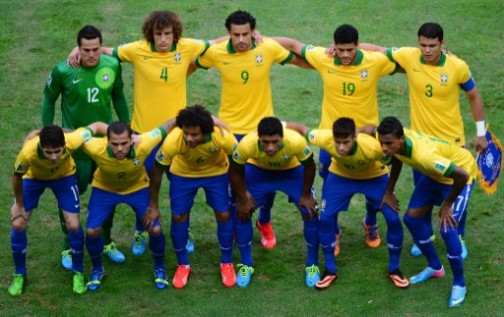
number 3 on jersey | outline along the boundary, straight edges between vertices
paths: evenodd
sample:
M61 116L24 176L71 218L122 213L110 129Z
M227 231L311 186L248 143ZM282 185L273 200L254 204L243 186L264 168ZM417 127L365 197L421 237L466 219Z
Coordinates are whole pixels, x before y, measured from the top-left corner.
M161 72L160 79L164 80L166 83L168 80L168 68L166 67L164 68L162 68Z

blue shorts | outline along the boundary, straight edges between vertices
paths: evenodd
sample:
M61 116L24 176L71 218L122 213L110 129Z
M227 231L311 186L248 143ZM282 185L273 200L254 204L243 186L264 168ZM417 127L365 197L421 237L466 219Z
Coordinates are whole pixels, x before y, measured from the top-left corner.
M263 169L251 164L246 164L245 169L245 180L247 189L254 199L258 208L267 203L268 195L277 191L283 191L289 198L289 202L293 202L297 205L302 195L304 184L304 169L303 165L287 170L274 171ZM302 214L306 214L306 211L302 210Z
M90 198L88 208L87 228L94 229L102 226L103 222L110 217L110 216L114 211L117 204L124 203L130 206L134 211L138 220L141 220L145 214L147 208L149 204L149 188L145 188L128 194L119 194L94 187L93 186ZM159 221L157 220L154 225L155 226L159 225Z
M408 209L413 209L436 205L436 206L440 206L449 194L453 185L440 183L424 175L422 175L417 182L409 202ZM470 196L474 186L474 182L471 184L466 184L462 191L458 196L453 205L453 217L459 222L468 205Z
M205 192L207 204L216 212L225 212L230 210L229 177L227 173L222 175L215 176L194 178L178 176L171 173L169 173L170 185L169 195L172 215L180 215L189 213L194 203L195 197L199 188L202 188Z
M332 159L330 154L326 151L322 149L320 149L319 154L319 176L325 180L328 176L329 172L329 168Z
M48 181L33 179L22 179L22 191L24 208L28 212L37 207L40 197L46 188L50 188L53 192L58 202L58 207L64 211L72 213L80 213L80 202L78 189L75 175L71 175L60 179Z
M329 172L326 180L323 185L321 207L320 212L328 214L328 216L336 214L339 212L348 210L350 201L354 194L360 193L365 195L366 203L376 210L380 210L380 206L387 187L389 176L386 174L375 178L362 180L351 179L337 175L331 172Z

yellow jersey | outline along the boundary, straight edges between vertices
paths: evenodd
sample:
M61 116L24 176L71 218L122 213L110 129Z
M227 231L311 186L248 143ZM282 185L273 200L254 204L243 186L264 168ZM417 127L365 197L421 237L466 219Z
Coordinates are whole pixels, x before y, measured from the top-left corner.
M243 138L239 143L233 154L233 161L240 165L245 165L247 162L267 170L286 170L294 168L300 165L300 162L305 162L313 157L313 152L308 146L304 138L295 131L288 129L284 129L284 136L280 146L280 148L274 156L270 156L265 153L261 145L257 132L250 133Z
M174 43L170 52L162 53L157 51L154 45L144 40L122 45L114 49L113 55L123 62L133 63L134 67L134 108L131 126L133 130L142 133L150 131L177 115L180 110L186 107L186 92L187 72L190 62L204 52L209 46L209 42L191 39L181 38L178 43Z
M166 136L166 132L164 128L160 127L148 132L140 135L140 141L131 147L130 151L124 159L117 159L113 154L112 150L108 145L107 138L94 138L88 142L82 147L85 153L95 161L98 167L94 174L91 186L97 188L119 194L128 194L139 190L149 186L149 178L145 169L144 164L145 160L149 155L153 148Z
M75 163L71 155L76 150L84 143L90 141L93 134L91 130L87 128L80 128L70 133L65 133L65 145L60 160L54 163L47 159L41 149L38 136L26 142L17 157L14 167L15 173L20 174L24 174L23 178L42 180L56 180L71 175L75 174L76 168Z
M307 132L306 138L310 144L320 147L331 155L331 164L328 170L335 174L349 179L364 180L378 177L388 173L388 168L381 162L384 155L379 142L374 138L368 135L361 133L357 135L356 143L349 154L345 156L338 154L334 140L332 130L326 129L314 129Z
M378 125L379 120L378 113L378 99L377 95L378 85L378 79L383 76L392 74L398 70L398 66L381 53L357 50L356 57L353 65L343 66L339 59L327 56L323 47L315 47L309 45L302 47L302 57L319 72L323 82L323 90L322 113L319 129L331 129L334 121L341 117L348 117L353 119L357 127L368 125Z
M220 119L226 123L234 134L245 134L254 131L262 118L274 115L270 79L270 69L274 63L284 64L292 59L292 53L286 50L274 40L265 37L263 43L257 46L253 45L251 50L241 53L235 52L230 41L213 45L201 56L197 60L198 66L204 68L216 67L221 75L221 96L220 107L218 115Z
M231 156L235 147L237 142L233 135L226 131L221 132L217 127L213 133L206 135L204 143L197 145L194 149L188 146L183 137L183 132L180 128L176 128L169 133L158 152L156 156L156 163L162 166L170 166L170 172L177 176L197 178L221 175L227 173L229 165L228 156Z

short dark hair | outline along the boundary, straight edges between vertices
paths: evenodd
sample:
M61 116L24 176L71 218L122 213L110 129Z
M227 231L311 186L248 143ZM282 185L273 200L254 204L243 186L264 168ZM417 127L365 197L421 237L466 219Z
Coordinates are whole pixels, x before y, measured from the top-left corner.
M171 11L166 10L164 11L155 11L149 14L145 20L142 26L142 32L146 40L151 43L154 43L154 28L161 29L172 26L173 31L174 44L178 42L182 36L183 29L183 25L180 19L177 14Z
M356 28L351 25L345 24L344 24L336 28L336 29L334 33L334 43L337 44L358 44L358 32Z
M64 133L62 128L56 125L49 125L40 130L39 136L40 144L41 148L55 148L64 147L66 143L65 142L65 138Z
M333 136L337 138L346 138L350 136L354 136L356 132L356 128L354 120L350 118L344 117L337 119L333 124L332 133L333 131Z
M423 36L430 39L434 39L438 38L441 43L443 40L443 35L444 33L442 27L437 23L432 22L428 22L421 25L417 33L417 37Z
M225 22L225 26L229 32L231 28L231 24L242 25L249 23L252 30L254 30L256 26L256 19L250 13L246 11L239 10L230 14L227 18Z
M377 130L380 135L384 135L391 134L398 138L402 137L404 135L404 131L402 123L395 117L389 116L390 117L385 117L381 122L378 127Z
M274 117L264 117L259 123L257 131L258 131L258 136L269 136L278 135L282 137L283 137L283 127L281 122L278 118Z
M112 133L116 135L123 134L126 130L128 133L128 135L131 139L132 131L130 125L124 122L117 121L108 125L107 132L107 138L109 138Z
M99 39L100 46L102 43L102 35L100 31L95 27L91 25L86 25L80 30L79 31L77 35L77 41L79 48L81 45L81 41L82 39L91 40L96 38L100 38Z
M205 135L211 134L214 130L214 123L210 112L206 108L201 105L196 104L187 108L180 110L176 118L176 123L179 128L188 127L200 127L202 133Z

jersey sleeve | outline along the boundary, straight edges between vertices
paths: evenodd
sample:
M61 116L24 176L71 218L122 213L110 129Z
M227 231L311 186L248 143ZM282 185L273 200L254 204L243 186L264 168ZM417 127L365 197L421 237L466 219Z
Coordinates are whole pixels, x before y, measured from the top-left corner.
M122 78L122 68L119 62L116 73L116 77L111 95L114 109L118 117L119 121L127 123L131 122L130 121L129 110L127 104L123 88L124 88L124 84Z
M208 41L193 39L187 39L190 44L191 48L191 60L192 60L205 53L210 46L210 42Z
M55 105L56 101L63 90L63 85L61 73L59 69L57 65L48 76L44 90L44 95L42 109L42 123L44 127L53 123L55 112Z
M22 175L28 172L30 165L30 163L25 153L27 146L24 146L23 148L18 155L15 162L14 167L14 173Z
M304 45L302 48L301 52L301 56L311 65L317 70L320 64L319 62L320 60L318 57L318 52L324 48L315 47L311 45Z
M305 162L311 158L313 157L313 153L303 137L296 133L294 133L292 139L293 147L294 153L293 153L301 163Z
M397 72L400 68L400 66L395 62L389 60L386 55L385 55L381 53L373 53L378 62L380 66L380 76L391 75Z
M119 61L124 62L132 63L135 58L136 53L139 42L137 41L138 42L134 42L123 44L113 49L113 56L119 59Z
M235 137L230 133L226 131L225 130L221 148L228 156L231 156L236 148L237 146L237 142ZM217 133L220 133L218 130Z
M245 139L242 139L238 144L233 153L232 159L236 164L244 166L249 158L252 156L250 152L251 142L242 142L245 141L249 141Z
M279 64L283 65L287 63L292 59L293 55L293 53L287 50L283 47L277 42L271 39L268 40L268 45L272 48L271 51L273 52L274 56L274 61Z
M180 128L176 128L170 132L166 137L163 142L156 155L156 164L160 165L164 167L171 165L173 159L178 153L178 142L182 136Z
M74 151L79 148L82 144L89 142L92 138L93 134L92 130L86 127L85 127L77 129L73 132L69 133L65 133L65 140L66 146L70 151Z
M196 65L200 68L207 69L215 66L214 61L215 51L218 44L214 44L203 53L196 59Z
M141 134L140 137L141 141L140 142L139 147L141 147L141 150L148 154L149 153L165 138L167 134L165 129L164 128L160 126L160 127L154 129L149 132Z
M450 177L453 171L456 167L455 163L448 159L435 153L431 153L428 157L424 156L420 161L422 162L425 169L430 172L437 175L446 177Z

